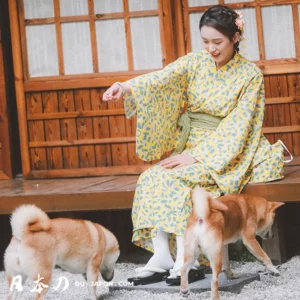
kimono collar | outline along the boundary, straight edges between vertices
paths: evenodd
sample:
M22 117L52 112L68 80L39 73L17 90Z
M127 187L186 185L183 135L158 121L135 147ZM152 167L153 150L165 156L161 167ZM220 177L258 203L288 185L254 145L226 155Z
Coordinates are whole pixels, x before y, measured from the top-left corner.
M213 70L214 73L225 73L229 72L235 68L239 65L241 61L241 57L239 53L237 52L235 52L235 54L232 59L227 62L227 64L226 64L219 69L217 71L216 66L214 61L211 57L211 66Z

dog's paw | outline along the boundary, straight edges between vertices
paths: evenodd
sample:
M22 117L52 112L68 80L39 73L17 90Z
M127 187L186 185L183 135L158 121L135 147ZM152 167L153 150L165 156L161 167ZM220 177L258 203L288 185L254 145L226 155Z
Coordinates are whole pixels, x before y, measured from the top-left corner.
M184 297L188 297L190 294L190 290L188 289L180 289L180 296Z
M280 276L280 272L279 271L275 266L271 265L269 265L268 267L267 265L268 270L269 270L271 275L276 276Z
M276 277L281 275L280 274L280 273L277 269L277 272L271 272L271 275L276 276Z
M226 276L227 279L230 280L239 278L239 275L236 274L231 271L232 270L228 271L224 270L224 272Z
M82 274L82 275L86 282L87 280L87 274L86 273Z

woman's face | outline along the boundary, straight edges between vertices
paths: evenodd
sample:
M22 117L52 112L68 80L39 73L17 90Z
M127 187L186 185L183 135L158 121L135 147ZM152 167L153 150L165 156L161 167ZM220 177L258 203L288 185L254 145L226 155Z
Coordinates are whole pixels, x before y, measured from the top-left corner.
M203 26L200 31L204 46L205 50L209 52L214 60L218 69L225 65L233 57L234 53L234 45L238 39L238 33L234 36L233 41L230 41L228 37L224 35L212 27L208 26Z

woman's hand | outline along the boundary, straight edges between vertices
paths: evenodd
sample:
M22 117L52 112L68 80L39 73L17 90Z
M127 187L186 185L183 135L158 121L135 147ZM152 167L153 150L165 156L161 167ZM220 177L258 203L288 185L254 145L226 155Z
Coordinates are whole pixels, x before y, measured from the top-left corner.
M118 82L115 82L103 95L102 99L103 101L107 101L116 100L114 101L120 100L123 98L123 94L126 92L127 93L131 93L131 87L129 83L127 82L122 83Z
M187 154L179 154L172 156L159 162L159 165L164 167L167 168L178 167L182 167L188 165L189 165L193 164L198 161L191 156Z
M121 100L124 92L124 89L120 83L114 83L110 88L106 90L106 91L103 95L102 100L104 101L117 100Z

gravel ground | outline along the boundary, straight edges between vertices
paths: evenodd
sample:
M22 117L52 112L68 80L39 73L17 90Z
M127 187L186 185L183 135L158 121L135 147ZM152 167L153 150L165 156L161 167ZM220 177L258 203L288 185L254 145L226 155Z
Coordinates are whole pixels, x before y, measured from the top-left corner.
M296 256L280 267L281 276L277 277L265 274L265 267L258 262L240 263L232 262L232 269L238 273L252 273L261 272L261 281L255 281L244 287L240 294L233 294L226 292L220 292L221 300L295 300L300 299L300 256ZM66 300L89 300L87 288L79 285L85 283L81 275L74 275L56 268L54 272L53 285L56 285L60 276L64 276L68 278L69 282L69 288L63 292L60 289L56 291L51 286L45 299ZM110 299L119 300L131 299L134 300L181 300L184 299L177 294L162 293L156 294L140 291L128 291L122 290L109 293L108 288L101 280L97 290L98 300ZM127 277L134 275L134 270L138 265L127 263L117 264L113 283L116 284L119 282L126 282ZM35 283L27 281L23 290L18 296L17 300L25 300L34 299L33 294L30 290L34 288ZM4 272L0 272L0 299L5 299L8 291L8 288ZM207 292L199 294L191 294L188 299L195 300L210 299L210 293Z

